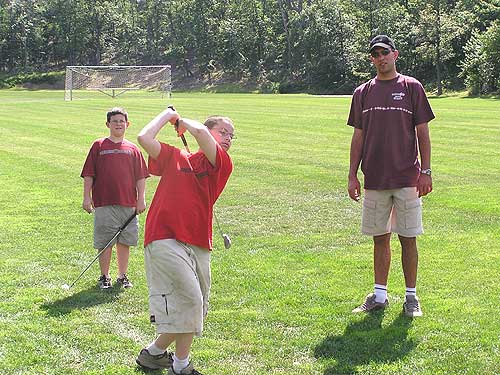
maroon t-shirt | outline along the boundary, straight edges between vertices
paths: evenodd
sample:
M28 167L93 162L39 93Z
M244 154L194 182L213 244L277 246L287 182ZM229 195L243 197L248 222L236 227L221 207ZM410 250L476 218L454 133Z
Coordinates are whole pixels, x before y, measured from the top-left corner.
M94 207L98 207L110 205L119 205L129 207L136 207L137 203L137 197L136 184L137 180L149 177L149 175L146 164L141 152L136 145L125 139L121 142L115 143L107 138L95 140L89 152L81 173L81 177L93 177L92 196Z
M161 176L160 180L149 210L146 220L144 246L156 240L167 239L174 239L208 249L212 249L212 226L213 206L224 188L233 170L233 165L229 154L217 145L216 163L214 167L201 151L191 154L167 144L161 142L161 150L157 159L149 157L148 161L151 174Z
M379 80L375 78L358 87L354 92L352 99L350 112L347 124L362 130L364 139L362 153L361 169L364 174L364 188L372 190L382 190L416 186L420 169L417 146L416 126L430 121L435 118L422 86L419 81L411 77L399 74L396 78L389 80Z

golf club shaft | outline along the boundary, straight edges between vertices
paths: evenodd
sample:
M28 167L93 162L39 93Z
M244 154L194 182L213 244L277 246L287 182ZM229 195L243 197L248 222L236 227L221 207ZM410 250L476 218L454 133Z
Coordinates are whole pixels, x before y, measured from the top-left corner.
M108 242L98 253L96 256L81 273L73 282L70 286L69 288L72 288L73 286L83 275L92 265L100 256L113 242L128 225L133 219L136 215L135 211L134 214L130 217L128 219L118 230L115 234Z
M187 152L190 153L190 151L185 137L184 134L181 134L180 137L184 145ZM177 122L178 124L178 121Z
M217 226L218 230L222 238L223 237L224 239L224 233L222 232L218 218L214 210L213 215L214 216Z

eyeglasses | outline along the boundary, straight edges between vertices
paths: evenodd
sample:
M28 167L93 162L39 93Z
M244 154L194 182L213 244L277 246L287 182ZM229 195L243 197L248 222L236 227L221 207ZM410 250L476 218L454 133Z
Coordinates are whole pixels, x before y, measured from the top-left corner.
M236 135L234 133L230 133L223 129L217 129L217 130L221 137L226 138L224 137L228 137L232 140L236 138Z
M373 58L378 58L380 55L385 56L386 56L393 51L389 50L390 49L384 49L379 52L375 51L371 51L370 54Z

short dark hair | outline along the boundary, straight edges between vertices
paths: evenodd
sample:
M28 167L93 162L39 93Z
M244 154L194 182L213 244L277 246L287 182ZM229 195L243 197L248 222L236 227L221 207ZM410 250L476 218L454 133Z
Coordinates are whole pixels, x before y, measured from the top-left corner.
M216 115L208 117L205 121L204 124L208 129L211 129L219 123L219 122L224 121L229 123L234 126L233 123L233 122L230 118L222 116L221 116Z
M128 121L128 114L124 108L118 107L112 107L107 113L107 122L109 122L112 116L120 114L124 116L125 116L126 121Z

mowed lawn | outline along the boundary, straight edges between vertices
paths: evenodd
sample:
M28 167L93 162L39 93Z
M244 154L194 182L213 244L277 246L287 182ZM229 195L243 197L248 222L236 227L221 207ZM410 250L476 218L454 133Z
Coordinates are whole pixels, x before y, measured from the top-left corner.
M237 137L230 152L236 168L216 208L223 230L232 237L233 247L226 251L219 236L212 254L212 284L211 305L203 336L195 341L191 359L204 375L327 374L498 374L500 368L500 100L451 97L430 99L437 118L431 122L432 161L434 192L424 199L425 234L419 238L420 260L418 290L425 316L412 320L401 315L404 292L399 243L394 239L388 310L371 315L351 315L351 311L373 288L371 239L359 233L361 204L349 200L346 191L351 128L345 125L350 103L349 97L323 97L300 95L211 94L177 93L170 100L127 93L115 99L96 93L84 99L64 103L62 91L1 90L0 99L0 374L142 374L135 364L136 354L156 335L149 321L142 243L132 250L129 275L135 286L131 289L102 292L97 289L98 265L94 264L70 292L60 286L72 282L96 255L92 247L92 217L81 209L82 189L81 169L92 140L107 135L105 112L115 104L127 108L132 123L126 138L135 142L138 131L170 102L183 116L201 120L211 114L224 114L234 119ZM164 129L160 139L183 147L171 128ZM147 180L147 201L151 201L158 179L154 177ZM116 262L113 256L111 277L116 278ZM192 149L195 141L188 137Z

